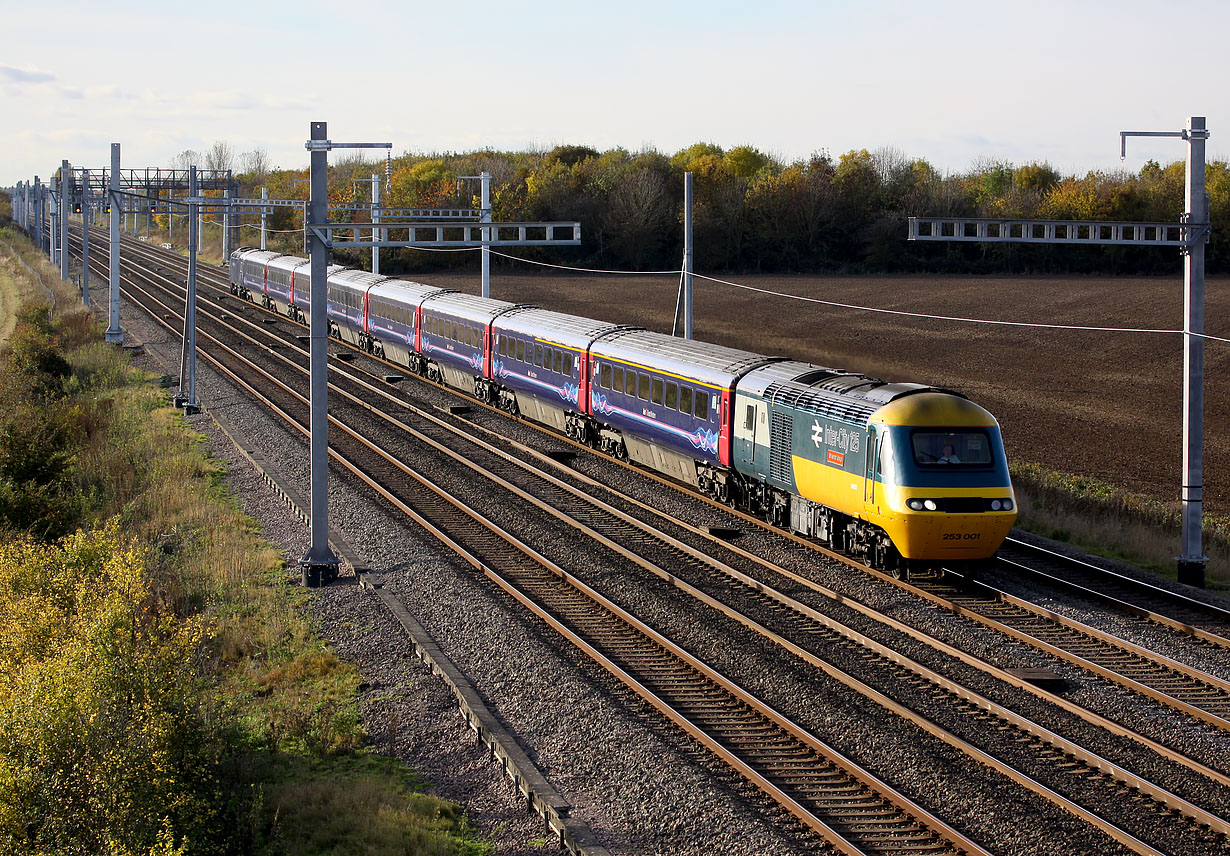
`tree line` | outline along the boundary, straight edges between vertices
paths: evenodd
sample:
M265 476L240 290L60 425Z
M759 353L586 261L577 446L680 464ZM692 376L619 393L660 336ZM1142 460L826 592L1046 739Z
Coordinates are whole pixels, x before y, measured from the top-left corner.
M581 221L583 240L581 248L518 250L527 257L584 266L634 270L677 269L681 266L684 172L694 173L695 267L710 272L817 273L1167 273L1178 269L1178 253L1172 248L1092 247L923 243L906 241L908 215L1177 222L1184 208L1184 164L1148 162L1139 170L1063 175L1044 161L1019 165L985 158L963 173L943 174L925 161L894 149L852 150L834 159L824 150L790 163L749 146L727 148L699 142L671 155L652 150L633 152L618 148L602 151L583 145L562 145L546 151L405 154L395 159L381 198L385 206L413 208L477 208L478 182L459 179L486 171L492 175L492 205L495 221ZM245 194L258 195L262 184L273 198L307 198L306 170L270 169L267 156L260 150L242 156ZM1217 252L1230 220L1230 164L1216 159L1206 166L1213 230L1207 266L1212 273L1230 271L1230 255ZM356 157L337 159L330 167L330 202L367 202L373 172L385 179L385 164ZM384 272L475 265L469 254L437 254L401 249L383 255ZM285 208L271 219L270 229L301 229L302 213Z

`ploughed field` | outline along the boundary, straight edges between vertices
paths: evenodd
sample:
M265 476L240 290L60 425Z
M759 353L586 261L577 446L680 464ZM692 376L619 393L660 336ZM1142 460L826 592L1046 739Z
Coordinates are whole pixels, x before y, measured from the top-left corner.
M840 308L776 297L696 278L694 338L765 353L779 354L884 378L928 383L962 392L992 412L1000 422L1010 460L1036 462L1054 470L1092 476L1169 502L1179 498L1181 471L1182 345L1179 334L1094 332L936 321ZM1181 273L1169 278L913 276L872 277L734 276L728 279L750 286L800 296L885 309L983 319L1083 326L1182 329L1183 282ZM667 332L671 331L679 276L583 276L565 273L513 274L493 270L492 297ZM1208 512L1230 515L1230 343L1206 342L1204 497ZM1230 338L1230 278L1210 278L1206 284L1206 333ZM478 274L435 273L405 277L472 293L480 291Z

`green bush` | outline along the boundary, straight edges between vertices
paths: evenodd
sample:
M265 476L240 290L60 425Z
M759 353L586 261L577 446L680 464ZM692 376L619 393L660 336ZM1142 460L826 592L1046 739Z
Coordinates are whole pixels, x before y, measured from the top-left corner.
M160 613L151 599L139 552L113 528L79 533L51 546L24 539L0 546L0 778L0 850L6 853L113 854L168 853L185 846L193 853L224 852L235 822L225 769L224 745L201 706L202 685L196 671L197 653L207 627L202 621L179 621Z

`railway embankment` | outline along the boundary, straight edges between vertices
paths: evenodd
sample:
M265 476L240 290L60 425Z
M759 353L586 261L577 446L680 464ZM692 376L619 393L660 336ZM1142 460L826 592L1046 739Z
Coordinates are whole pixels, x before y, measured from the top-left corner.
M336 852L335 847L366 853L484 853L493 846L469 827L458 805L430 795L408 768L369 751L356 700L364 677L325 646L302 610L302 595L279 553L261 537L227 492L222 465L208 457L198 434L168 405L159 377L133 367L129 353L103 344L99 325L70 293L57 294L58 311L48 317L37 276L58 289L60 281L21 234L5 230L0 265L13 330L0 349L0 785L0 851L18 853Z

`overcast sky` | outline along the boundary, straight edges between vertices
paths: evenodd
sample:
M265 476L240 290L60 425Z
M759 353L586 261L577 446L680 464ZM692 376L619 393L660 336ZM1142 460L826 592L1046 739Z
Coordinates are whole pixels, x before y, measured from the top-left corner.
M1191 114L1208 117L1210 157L1230 157L1230 2L1179 0L1163 3L1128 0L1032 0L1028 3L750 0L571 2L540 0L327 3L310 0L228 3L127 0L39 3L0 0L0 186L51 173L64 157L84 168L108 165L110 142L122 142L124 167L167 166L178 152L225 140L238 152L263 146L276 167L305 167L309 121L325 120L333 141L392 141L395 153L550 147L564 142L671 153L696 141L753 146L790 161L824 148L835 157L850 149L892 147L948 172L966 171L978 160L1047 161L1065 173L1138 167L1150 156L1166 163L1186 155L1181 140L1130 140L1127 162L1119 163L1119 130L1180 130Z

